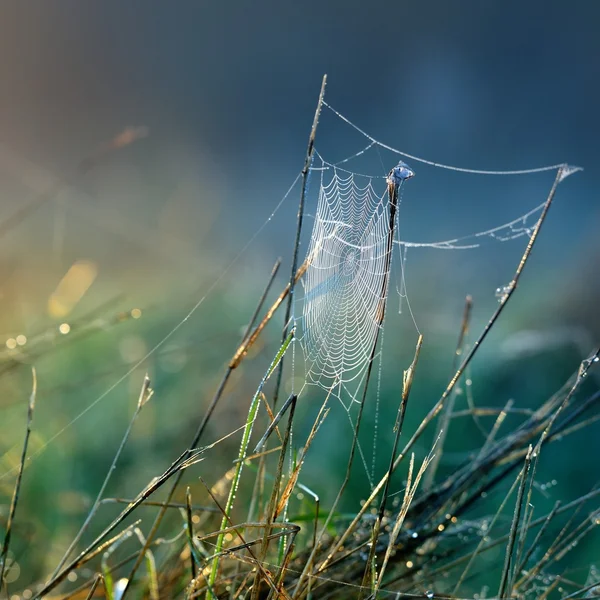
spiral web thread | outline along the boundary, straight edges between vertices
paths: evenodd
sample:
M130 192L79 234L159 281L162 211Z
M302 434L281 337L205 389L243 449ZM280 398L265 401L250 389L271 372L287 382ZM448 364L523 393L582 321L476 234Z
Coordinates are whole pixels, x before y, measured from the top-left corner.
M350 402L354 400L375 343L381 319L379 314L387 289L386 281L389 273L388 241L390 232L387 192L380 197L369 178L361 187L353 175L345 175L335 172L328 184L321 179L318 203L308 254L309 264L304 280L304 292L301 344L304 356L307 383L317 384L326 389L337 386L349 392ZM350 404L340 398L348 410Z

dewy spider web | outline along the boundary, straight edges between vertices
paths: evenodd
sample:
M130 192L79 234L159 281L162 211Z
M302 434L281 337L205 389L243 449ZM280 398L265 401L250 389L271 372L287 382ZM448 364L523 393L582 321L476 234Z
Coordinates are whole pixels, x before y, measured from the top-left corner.
M316 213L307 255L308 267L303 280L302 316L297 318L298 336L304 360L304 385L314 384L333 393L349 412L353 404L360 401L359 393L370 359L380 357L373 352L382 323L380 312L386 301L391 262L387 245L390 233L388 196L380 176L372 176L347 170L347 164L362 157L373 149L382 149L431 167L480 175L525 175L563 169L562 179L579 169L561 164L532 169L509 171L490 171L466 169L437 163L404 153L378 141L363 131L329 105L324 103L336 116L366 138L369 142L363 149L336 163L328 162L316 151L318 163L311 168L321 174ZM476 248L485 240L506 241L531 235L545 202L541 202L529 211L504 224L469 235L439 241L419 242L395 239L400 255L400 298L408 301L404 272L407 248L466 249ZM418 328L411 311L414 324Z
M338 384L346 388L363 374L374 346L381 318L380 311L387 290L386 283L390 261L388 243L390 234L389 211L386 192L380 198L370 179L361 187L352 175L344 176L335 171L329 183L321 182L317 211L308 253L309 264L304 281L305 288L302 323L304 333L300 338L305 360L307 381L327 388Z

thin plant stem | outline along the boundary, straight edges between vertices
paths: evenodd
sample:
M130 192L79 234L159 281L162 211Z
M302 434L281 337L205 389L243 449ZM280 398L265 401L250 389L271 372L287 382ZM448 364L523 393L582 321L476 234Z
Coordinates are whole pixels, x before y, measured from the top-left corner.
M302 174L300 198L298 211L296 232L289 284L289 294L284 319L284 325L282 337L282 344L287 336L289 327L289 322L293 307L295 287L297 279L298 262L306 196L308 184L308 178L313 157L315 138L324 98L327 81L327 75L325 74L322 79L322 83L308 143ZM274 389L273 406L273 410L276 407L282 378L284 361L282 360L279 365Z
M274 264L267 283L265 286L253 313L244 332L242 343L248 338L261 311L277 274L281 265L281 258L278 258Z
M432 487L441 458L443 454L444 446L448 433L451 419L454 408L456 393L453 393L450 397L448 403L440 417L437 434L439 438L439 447L425 476L423 485L426 490ZM452 373L456 372L458 359L463 353L465 340L468 333L472 308L472 296L467 296L465 301L459 337L453 359L452 368Z
M244 358L275 314L284 301L289 296L291 288L289 282L268 310L262 319L251 332L243 337L238 348L229 363L229 368L232 370L236 368ZM297 270L295 281L296 283L305 273L309 264L308 258Z
M92 600L93 597L97 587L98 587L99 583L104 581L103 575L98 573L95 578L87 596L86 595L86 600Z
M387 566L392 555L396 539L405 519L421 479L427 469L433 455L433 447L430 453L424 460L411 486L412 477L409 476L408 482L402 507L397 517L391 533L386 551L380 571L377 577L375 588L375 594L380 589ZM409 473L412 473L414 461L414 452L411 457L411 465L409 468Z
M254 450L254 454L257 454L261 452L264 445L269 437L273 432L275 430L281 419L290 406L296 402L297 396L293 394L291 394L286 401L277 414L272 419L264 434L257 444Z
M498 595L500 599L505 596L506 592L512 590L512 580L513 552L515 545L523 504L523 498L528 476L533 449L530 445L521 476L521 480L517 496L514 513L506 549L505 560L501 577Z
M90 578L80 586L72 590L67 594L61 597L61 600L71 600L74 598L80 598L80 594L96 581L98 577L103 581L103 577L101 573L96 573L94 577ZM117 563L108 570L114 572L118 569L136 558L139 553L136 551Z
M590 591L598 592L600 589L600 579L589 584L575 592L563 597L563 600L570 600L575 598L580 597L584 598L583 594ZM598 596L587 596L593 598Z
M147 373L144 378L135 410L118 448L100 489L92 506L83 524L60 560L51 577L54 577L64 565L75 547L87 529L97 510L101 503L102 497L112 475L116 469L117 463L128 440L134 424L142 409L153 394L153 390L150 387L150 380Z
M480 540L474 551L470 554L470 559L464 570L462 572L453 590L452 594L456 596L458 594L460 587L465 579L483 546L486 536L483 536ZM490 532L494 527L504 508L521 478L521 474L514 480L514 481L497 510L494 516L487 527L486 532Z
M32 366L32 389L29 400L27 414L26 431L17 476L9 510L4 539L0 553L0 590L2 589L12 530L12 526L16 512L21 487L24 468L33 420L33 416L37 391L37 381L36 370Z
M231 555L238 551L250 548L261 543L263 539L261 536L247 542L240 533L240 529L264 529L265 525L264 522L246 522L235 525L231 525L221 530L198 537L199 541L204 541L211 538L220 533L234 533L243 541L240 544L226 548L219 554L222 556ZM277 527L283 530L278 533L269 535L269 539L278 539L286 535L297 534L300 530L300 526L287 522L283 523L273 523L273 528ZM217 554L213 554L208 558L214 558ZM227 522L232 522L230 517Z
M285 457L291 434L291 430L296 407L297 395L291 394L290 412L287 426L279 455L279 458L268 508L267 507L262 543L258 560L262 563L266 560L266 556L268 548L268 541L271 534L273 521L275 520L275 513L282 479ZM260 573L257 571L252 591L251 600L258 600L258 595L260 587Z
M409 398L416 367L419 358L423 340L423 336L421 334L418 339L413 360L408 368L403 375L403 386L400 405L396 422L394 429L395 435L388 470L388 477L382 495L378 513L373 529L371 544L363 578L363 588L367 588L375 558L377 543L386 508L392 471L399 441L403 426L407 403ZM381 580L379 576L375 584L374 595L376 599Z
M193 533L192 510L191 493L189 485L186 491L186 522L188 537L188 542L190 545L190 552L191 574L192 579L195 579L197 574L195 561L194 550Z
M547 528L559 509L562 502L557 501L549 514L545 519L540 529L536 535L530 547L516 566L514 571L517 573L522 573L535 550L539 548L539 543ZM514 585L515 589L521 585L520 580ZM531 528L530 522L526 526L526 532Z
M162 508L164 507L174 509L187 509L187 503L180 503L174 502L168 503L156 501L144 501L140 505ZM109 497L101 500L101 504L108 504L112 503L119 504L129 504L135 500L127 498ZM190 509L205 512L218 512L218 509L212 506L196 505L192 505Z

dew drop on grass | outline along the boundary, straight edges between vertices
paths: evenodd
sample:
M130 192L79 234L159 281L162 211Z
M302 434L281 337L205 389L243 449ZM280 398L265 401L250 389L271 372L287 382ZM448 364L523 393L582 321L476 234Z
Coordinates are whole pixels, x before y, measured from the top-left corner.
M121 600L124 591L127 586L128 582L128 578L121 578L115 583L113 592L114 596L114 600Z
M582 170L582 168L580 167L575 166L571 165L564 165L561 169L559 173L558 183L559 182L560 183L561 182L569 176L574 173Z
M498 287L495 292L495 295L499 302L501 302L505 301L505 300L512 288L511 284L509 284Z

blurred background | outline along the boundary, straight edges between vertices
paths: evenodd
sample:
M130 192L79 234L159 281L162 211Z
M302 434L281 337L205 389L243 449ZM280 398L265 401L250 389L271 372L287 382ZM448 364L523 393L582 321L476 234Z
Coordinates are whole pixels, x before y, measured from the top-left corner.
M475 404L503 407L510 398L521 408L536 407L574 372L599 339L600 206L598 202L600 111L600 4L589 2L460 2L259 2L179 3L57 0L51 3L2 2L0 21L0 520L5 519L24 432L32 364L37 369L38 393L31 453L12 547L25 584L52 570L82 521L132 414L144 373L149 371L155 396L138 421L108 494L130 497L181 453L194 431L251 314L277 256L284 258L273 296L288 278L299 189L267 220L301 169L322 75L328 73L327 102L379 141L433 161L478 169L519 169L566 162L585 168L561 185L521 286L471 369ZM408 292L416 323L425 337L422 381L417 378L405 427L413 429L446 387L466 294L474 296L471 342L497 305L494 290L510 281L527 237L466 251L410 249L406 267ZM459 237L511 221L544 201L554 176L491 177L452 173L410 163L418 175L406 185L400 217L402 238L424 242ZM597 481L597 426L548 451L539 479L553 483L538 498L540 508L584 494ZM385 342L375 467L379 475L387 463L391 432L380 426L395 415L402 371L409 363L418 333L394 291ZM277 349L283 323L282 314L234 377L206 435L211 442L243 423L250 396ZM343 475L350 429L342 409L328 417L329 432L312 446L318 464L307 463L304 481L328 501ZM360 150L367 141L325 109L317 135L316 149L333 163ZM477 426L469 419L453 424L442 469L455 467L483 439ZM238 438L218 446L204 475L211 483L231 464ZM316 207L317 179L312 177L301 256L305 254ZM368 480L358 472L346 502L349 510L368 494ZM381 153L375 161L378 176L396 164L397 155ZM376 409L368 409L365 452L370 457ZM317 405L309 394L300 414L313 415ZM192 317L173 331L193 306L202 300ZM585 558L593 551L590 541L577 551ZM434 430L419 451L428 452Z

